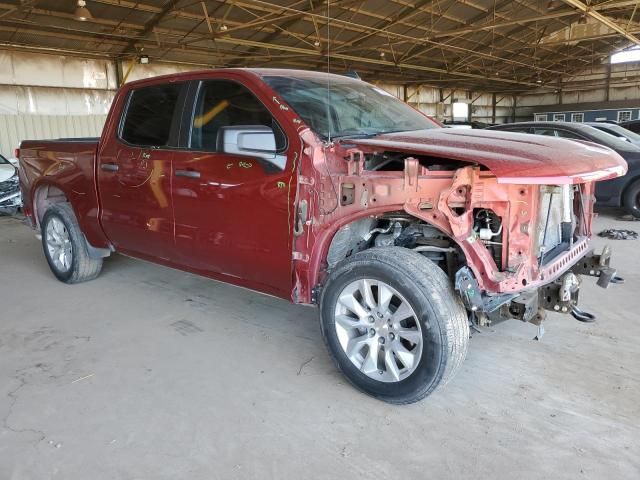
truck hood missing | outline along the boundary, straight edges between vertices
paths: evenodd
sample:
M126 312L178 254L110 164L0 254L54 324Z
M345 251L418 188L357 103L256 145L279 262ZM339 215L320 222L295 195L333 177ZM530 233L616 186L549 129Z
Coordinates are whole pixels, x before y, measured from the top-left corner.
M520 133L476 130L472 130L438 129L385 134L372 138L347 140L349 144L369 150L403 152L409 154L443 158L479 164L489 169L497 178L499 183L556 184L571 184L602 180L624 175L627 171L627 164L621 156L609 148L588 142Z

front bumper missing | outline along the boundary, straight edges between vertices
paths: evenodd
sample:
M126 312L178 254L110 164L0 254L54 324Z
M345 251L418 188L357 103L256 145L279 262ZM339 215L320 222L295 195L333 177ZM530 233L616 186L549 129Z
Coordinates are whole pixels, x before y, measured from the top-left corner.
M607 245L599 255L591 252L582 258L569 270L552 282L536 289L516 294L506 294L490 296L482 295L477 282L468 267L461 268L456 275L455 286L468 310L470 310L478 326L484 326L509 319L516 319L538 325L540 329L538 339L542 333L542 322L546 317L546 310L562 313L568 313L581 322L595 322L595 316L579 309L578 304L581 276L592 276L597 278L597 285L605 289L612 283L623 283L623 279L616 275L616 270L610 266L611 250Z
M616 275L616 270L610 267L611 249L608 245L603 248L602 253L598 255L594 254L587 255L576 264L572 270L577 274L598 277L597 285L603 288L608 288L610 283L623 283L624 279Z

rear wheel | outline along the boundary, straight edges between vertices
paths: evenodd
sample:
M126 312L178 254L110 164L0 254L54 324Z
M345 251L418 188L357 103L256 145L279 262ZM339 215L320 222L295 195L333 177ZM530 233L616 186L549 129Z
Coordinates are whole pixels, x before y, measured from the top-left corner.
M626 212L632 215L637 218L640 218L640 179L636 179L625 191L623 197L623 206Z
M412 403L425 397L452 378L461 365L466 355L469 337L468 322L466 312L443 271L422 255L402 248L375 248L357 254L337 267L330 276L321 298L321 325L326 344L338 367L352 384L366 393L387 402L398 404Z
M102 267L102 259L91 258L88 253L86 243L72 208L69 203L59 203L53 205L46 211L41 224L41 231L44 254L53 273L61 281L71 284L91 280L97 277Z

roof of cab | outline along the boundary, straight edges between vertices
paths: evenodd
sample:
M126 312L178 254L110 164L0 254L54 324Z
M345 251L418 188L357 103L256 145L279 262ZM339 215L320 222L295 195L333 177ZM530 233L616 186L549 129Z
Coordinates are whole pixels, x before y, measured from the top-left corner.
M357 82L362 81L357 79L343 75L329 73L325 72L293 69L262 68L224 68L220 69L214 69L196 70L151 77L132 81L124 84L130 88L141 85L178 81L184 81L210 74L225 72L229 72L242 73L259 77L272 76L279 76L293 78L300 78L324 80L328 78L332 78Z

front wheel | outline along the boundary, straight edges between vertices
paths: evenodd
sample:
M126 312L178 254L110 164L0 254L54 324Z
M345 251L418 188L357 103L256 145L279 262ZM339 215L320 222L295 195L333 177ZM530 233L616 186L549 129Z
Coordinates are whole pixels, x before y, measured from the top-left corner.
M626 212L637 218L640 218L640 179L637 179L628 187L626 189L623 196L623 206Z
M354 386L366 393L389 403L400 404L413 403L425 397L452 378L461 365L466 355L469 338L469 329L466 311L456 295L447 276L435 264L416 252L395 248L375 248L358 253L338 266L330 275L321 297L321 323L324 340L338 367Z
M41 231L44 254L53 273L60 281L71 284L91 280L97 277L102 267L102 259L91 258L88 252L86 242L82 233L71 205L67 203L53 204L45 213L41 225Z

